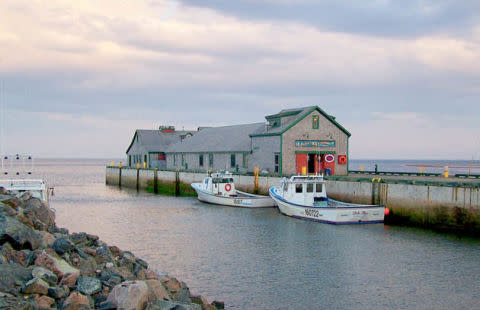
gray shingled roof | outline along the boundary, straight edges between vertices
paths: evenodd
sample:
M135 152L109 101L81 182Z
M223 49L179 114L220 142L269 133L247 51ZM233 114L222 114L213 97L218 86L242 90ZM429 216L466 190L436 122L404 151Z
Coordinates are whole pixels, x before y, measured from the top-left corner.
M284 113L299 111L299 113L298 114L291 117L290 116L288 121L287 118L282 118L281 126L277 127L269 127L263 126L263 128L260 128L255 132L251 134L259 134L280 133L284 131L284 130L298 119L302 117L306 114L310 112L314 107L315 106L308 106L310 107L306 107L294 109L285 109L276 114L267 116L268 117L275 117L276 115L280 115Z
M189 133L195 134L195 132L187 131L162 132L159 130L136 130L136 134L135 134L133 139L135 139L135 136L138 135L140 143L150 152L165 152L168 146L181 140L179 136ZM133 144L134 140L132 142L128 148L127 153Z
M217 152L250 151L250 134L257 131L261 127L265 127L265 123L254 123L250 124L206 128L201 130L191 137L169 146L166 152Z

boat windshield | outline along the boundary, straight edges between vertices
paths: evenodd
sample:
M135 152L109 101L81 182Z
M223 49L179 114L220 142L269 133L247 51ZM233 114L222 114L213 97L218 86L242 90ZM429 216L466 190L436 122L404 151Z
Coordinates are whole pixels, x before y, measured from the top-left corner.
M213 178L213 182L216 183L233 183L233 178Z

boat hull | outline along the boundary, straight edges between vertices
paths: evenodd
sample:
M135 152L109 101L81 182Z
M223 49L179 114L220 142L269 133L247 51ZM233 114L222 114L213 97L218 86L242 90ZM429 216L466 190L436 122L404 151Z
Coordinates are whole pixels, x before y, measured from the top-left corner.
M304 206L291 203L283 199L280 195L280 187L271 187L269 193L278 206L280 212L285 215L297 218L325 223L338 225L343 224L364 224L383 223L384 218L385 206L380 206L360 205L343 203L332 200L332 203L327 207L322 207Z
M274 207L275 203L273 199L268 196L262 196L245 193L240 191L236 190L237 197L231 197L216 195L202 189L200 183L192 183L191 185L193 189L197 192L198 199L201 201L213 204L223 205L235 207L250 208L267 208Z

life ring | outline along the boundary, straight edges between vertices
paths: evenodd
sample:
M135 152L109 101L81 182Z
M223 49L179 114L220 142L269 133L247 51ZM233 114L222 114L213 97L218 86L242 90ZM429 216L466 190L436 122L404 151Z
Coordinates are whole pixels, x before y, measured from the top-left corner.
M326 154L324 158L325 162L330 163L331 163L335 161L335 159L334 155L330 154Z
M228 193L231 189L231 185L230 184L226 184L225 187L225 189Z
M345 165L347 163L347 159L346 155L339 155L338 158L338 163L341 165Z

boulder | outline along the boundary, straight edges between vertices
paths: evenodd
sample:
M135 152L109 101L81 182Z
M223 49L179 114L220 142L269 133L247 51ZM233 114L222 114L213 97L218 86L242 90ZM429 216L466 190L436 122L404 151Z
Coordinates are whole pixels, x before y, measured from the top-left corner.
M32 198L25 202L23 209L23 215L32 222L35 229L44 231L54 226L55 222L55 214L53 210L49 207L47 203L42 202L39 198Z
M39 278L33 278L32 280L28 281L22 289L22 293L27 294L34 294L47 295L49 286L48 283L43 280Z
M79 277L77 280L77 290L82 293L86 295L92 295L101 292L102 288L102 285L100 280L96 278L90 277Z
M224 309L225 307L225 305L223 301L219 301L215 300L212 303L212 305L217 309Z
M40 278L45 281L51 285L55 285L58 281L58 277L51 271L45 268L37 266L35 266L32 270L32 277L35 278Z
M175 292L179 291L181 286L179 281L175 278L173 278L165 277L162 281L166 287L170 292Z
M4 242L9 242L13 248L17 250L24 249L36 249L40 247L42 242L42 238L39 234L29 227L15 219L4 215L0 215L0 245L6 243Z
M180 302L176 302L164 300L156 300L147 304L147 305L144 310L202 310L201 306L197 304L189 304Z
M72 288L76 286L77 280L79 276L79 273L72 273L74 274L69 274L63 277L61 281L60 280L60 285L62 285Z
M20 297L7 297L3 298L0 298L0 309L5 310L11 310L26 309L30 310L39 309L39 305L38 304L33 297L26 297L28 298Z
M98 264L110 262L111 264L114 260L113 257L109 249L106 245L102 245L102 246L96 248L95 251L95 259L97 263Z
M10 293L16 295L19 291L21 286L26 282L32 279L31 269L23 267L19 264L11 262L12 263L6 263L0 264L0 291Z
M187 303L191 303L192 301L190 297L190 292L188 288L180 288L178 291L173 294L172 299L176 301Z
M192 303L198 304L202 306L202 308L208 308L210 305L205 297L204 297L200 295L192 295L190 296Z
M27 192L22 192L16 195L15 197L24 202L32 198L33 196L31 192L29 191L25 191Z
M99 237L94 235L87 234L87 233L82 232L80 233L74 233L70 235L70 239L73 243L79 247L95 247L98 245L98 241Z
M115 286L108 296L107 301L115 304L117 308L124 309L133 309L140 310L144 308L148 301L149 292L147 284L143 281L127 281Z
M21 265L26 267L28 254L24 252L14 250L9 243L4 243L0 248L0 255L1 255L5 258L7 262L13 262L21 264Z
M146 279L150 279L149 280L153 279L157 280L160 279L160 275L155 271L151 269L147 269L146 274Z
M56 240L54 235L46 231L37 231L42 237L42 248L53 247L53 245L55 241Z
M35 261L35 265L48 269L55 273L60 280L65 276L71 274L79 274L80 272L79 270L71 266L64 260L53 256L48 254L43 250L37 257Z
M161 282L157 280L148 280L144 282L147 284L149 293L149 301L151 301L159 299L171 300L171 298L168 292Z
M18 213L18 211L10 206L6 204L0 202L0 214L2 214L13 217L17 215Z
M75 249L75 247L73 243L69 240L67 238L63 238L63 237L55 240L52 246L53 249L60 255L62 255L66 253L69 253Z
M90 309L90 302L87 296L83 295L77 291L73 291L64 301L62 307L63 310L73 310L86 309Z
M69 297L69 291L68 287L64 286L62 287L50 287L48 290L48 296L49 296L55 299L62 299L67 297L68 295Z
M108 246L108 248L113 256L118 257L121 255L122 251L116 246Z
M40 296L36 296L35 299L40 309L47 309L51 308L55 301L54 299L44 295Z
M22 203L22 201L16 197L9 195L1 195L0 198L0 202L7 205L16 210L18 209L18 208Z

